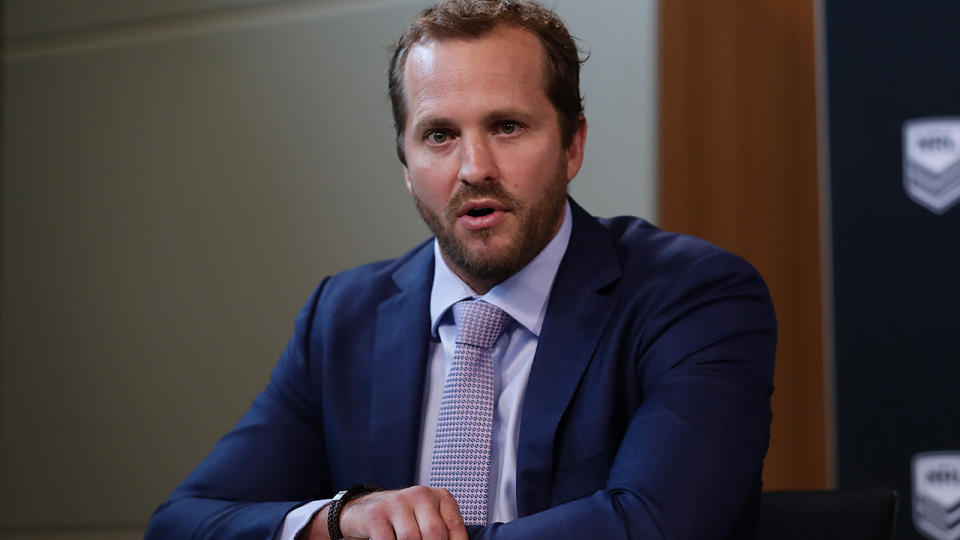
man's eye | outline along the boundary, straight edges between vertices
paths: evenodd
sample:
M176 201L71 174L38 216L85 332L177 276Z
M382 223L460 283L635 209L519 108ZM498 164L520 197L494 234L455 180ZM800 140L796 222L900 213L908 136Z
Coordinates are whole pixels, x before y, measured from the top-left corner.
M437 130L429 132L426 137L429 143L436 144L442 144L447 140L448 136L446 132Z
M507 134L507 135L515 133L518 128L517 124L513 122L505 122L500 125L500 130L503 134Z

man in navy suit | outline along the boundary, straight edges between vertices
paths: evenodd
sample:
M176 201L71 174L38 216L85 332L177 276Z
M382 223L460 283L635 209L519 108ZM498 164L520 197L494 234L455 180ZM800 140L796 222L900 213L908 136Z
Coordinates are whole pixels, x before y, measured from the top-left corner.
M390 92L406 183L420 213L435 236L398 259L367 265L324 279L297 318L294 335L266 387L240 422L154 514L148 538L449 538L748 538L755 535L762 462L768 445L776 324L767 288L749 263L701 240L665 232L637 218L595 219L567 197L567 186L581 168L587 128L579 91L580 53L556 14L534 3L500 0L448 1L424 11L397 44L390 67ZM445 380L458 344L452 306L473 298L505 312L506 324L489 353L494 368L495 408L490 435L485 520L465 525L458 500L447 489L428 485Z

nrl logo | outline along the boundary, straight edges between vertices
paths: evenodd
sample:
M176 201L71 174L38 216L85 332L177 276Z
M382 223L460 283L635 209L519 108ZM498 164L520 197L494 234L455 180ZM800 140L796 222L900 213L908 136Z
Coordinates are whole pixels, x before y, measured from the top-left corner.
M917 530L929 538L935 540L960 540L960 452L931 452L917 454L912 458L913 522Z
M937 214L942 214L960 200L960 117L939 117L914 119L906 121L903 126L903 140L904 186L909 198Z

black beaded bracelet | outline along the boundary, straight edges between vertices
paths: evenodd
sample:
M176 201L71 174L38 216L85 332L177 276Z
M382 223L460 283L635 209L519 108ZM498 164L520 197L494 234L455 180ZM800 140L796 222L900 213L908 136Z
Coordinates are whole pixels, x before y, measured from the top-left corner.
M361 484L346 490L341 491L333 497L328 514L328 532L331 540L341 540L343 537L340 527L340 515L347 502L362 495L381 490L377 486L366 484Z

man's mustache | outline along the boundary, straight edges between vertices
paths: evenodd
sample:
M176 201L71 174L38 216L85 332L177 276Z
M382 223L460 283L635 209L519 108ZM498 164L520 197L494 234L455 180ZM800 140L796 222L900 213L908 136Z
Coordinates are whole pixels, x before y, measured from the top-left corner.
M499 182L483 182L477 185L471 184L462 184L448 203L444 211L444 217L448 220L455 220L462 206L472 200L483 198L492 199L505 207L509 211L514 212L523 209L523 202L507 192Z

